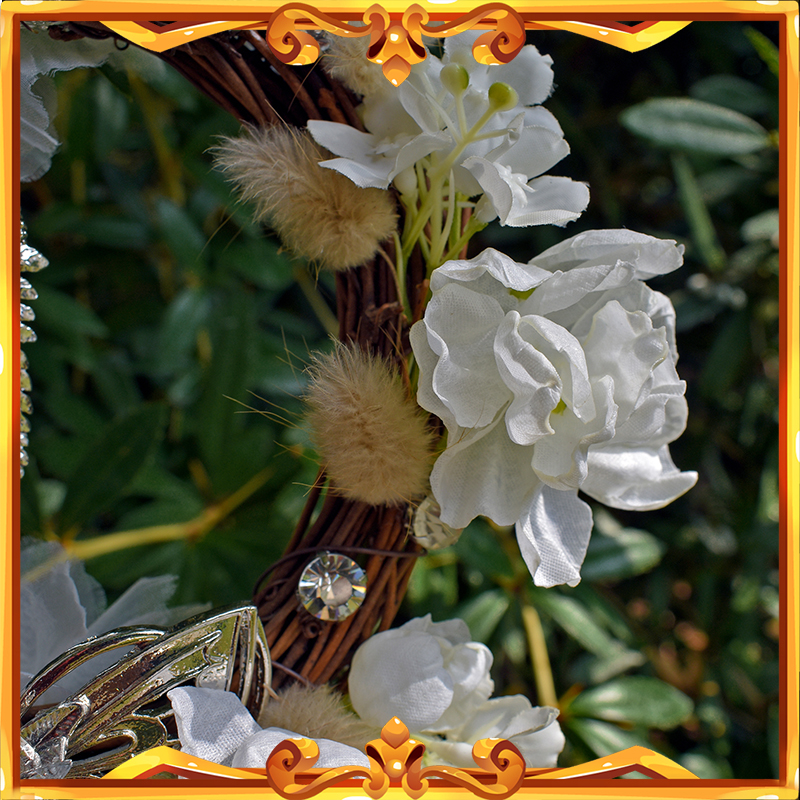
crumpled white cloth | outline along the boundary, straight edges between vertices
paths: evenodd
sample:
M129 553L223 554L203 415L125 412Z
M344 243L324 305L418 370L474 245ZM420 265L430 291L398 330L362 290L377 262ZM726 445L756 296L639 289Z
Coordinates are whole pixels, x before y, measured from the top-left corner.
M58 542L42 542L26 538L22 543L20 593L20 685L23 692L31 679L50 662L75 644L118 627L136 625L152 625L167 627L202 610L206 606L185 606L168 609L167 603L175 591L178 576L170 575L140 579L107 608L105 592L100 584L87 573L82 562L76 559L69 559L65 550ZM124 655L124 651L118 650L95 658L72 671L42 696L44 703L57 703L72 694Z
M180 687L167 692L174 711L182 752L210 761L235 768L263 768L269 755L276 746L286 739L301 738L300 734L277 727L262 729L234 693L220 690L191 687ZM321 753L314 768L331 768L339 766L355 765L369 768L369 760L363 752L338 742L323 738L314 740Z

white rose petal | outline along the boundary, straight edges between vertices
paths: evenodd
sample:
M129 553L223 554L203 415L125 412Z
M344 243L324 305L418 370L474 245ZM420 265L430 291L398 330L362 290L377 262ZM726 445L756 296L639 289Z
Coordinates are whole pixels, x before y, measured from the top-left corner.
M349 689L352 706L364 721L381 727L396 715L413 731L430 730L443 731L462 724L464 719L489 697L494 687L489 675L493 656L485 645L468 641L468 630L465 624L432 623L429 615L398 628L373 635L357 651L352 661L349 678Z

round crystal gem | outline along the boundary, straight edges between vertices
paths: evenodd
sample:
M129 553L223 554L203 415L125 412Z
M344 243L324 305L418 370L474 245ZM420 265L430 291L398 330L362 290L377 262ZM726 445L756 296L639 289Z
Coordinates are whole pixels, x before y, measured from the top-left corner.
M441 508L432 496L427 496L419 505L414 512L411 525L411 533L413 540L429 551L439 550L455 544L458 540L463 530L454 528L443 522L440 518Z
M352 559L336 553L324 552L308 564L302 574L298 583L297 594L304 608L315 617L327 621L337 621L345 618L355 612L362 605L366 592L367 577L363 569Z

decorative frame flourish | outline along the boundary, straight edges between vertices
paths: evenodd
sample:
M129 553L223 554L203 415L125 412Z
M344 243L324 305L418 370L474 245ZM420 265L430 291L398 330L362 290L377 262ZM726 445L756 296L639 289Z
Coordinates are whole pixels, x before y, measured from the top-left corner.
M382 797L392 788L401 789L405 795L415 800L432 788L447 789L462 788L481 798L503 800L518 792L530 779L573 780L597 777L614 778L637 772L649 778L696 781L701 780L673 761L647 748L635 747L571 768L526 770L524 760L514 745L506 740L480 739L473 747L473 758L479 769L468 770L434 765L422 768L421 762L426 746L410 738L408 728L396 717L382 728L380 739L367 743L365 749L371 767L345 766L328 769L313 769L320 753L316 743L306 739L287 739L273 750L266 763L266 775L270 785L280 797L305 799L317 796L327 788L348 783L357 787L356 780L364 778L359 788L374 800ZM228 768L187 755L167 747L158 747L131 759L106 775L104 779L144 778L162 771L184 777L213 774L230 779L248 779L258 771Z
M634 748L567 770L526 771L517 791L541 796L619 796L624 790L607 779L636 770L655 778L647 787L636 785L636 796L662 797L690 786L693 797L743 797L795 798L800 784L798 752L798 584L800 569L798 486L800 482L800 270L798 147L798 75L800 32L797 4L791 0L685 0L671 3L629 0L572 0L555 8L533 1L509 7L498 2L474 8L468 0L431 0L427 6L411 6L396 0L368 9L370 29L360 28L353 35L371 35L370 58L382 64L388 79L399 84L419 52L420 38L434 28L437 36L454 34L472 27L491 27L475 57L502 64L513 58L517 18L525 29L540 27L570 30L635 52L659 42L695 19L768 18L781 23L781 364L780 412L782 423L780 458L781 520L781 668L782 672L781 769L779 781L701 781L670 770L680 767L643 748ZM7 701L0 705L0 792L8 798L106 797L111 789L116 797L157 796L230 797L230 783L218 783L220 777L236 777L247 781L240 792L263 797L265 780L250 773L235 776L174 751L167 761L155 751L137 757L164 772L207 777L215 782L131 784L128 779L145 777L146 772L109 774L100 788L96 782L19 782L17 757L19 674L13 642L18 633L17 607L19 594L16 519L19 497L16 432L19 416L19 356L15 313L4 316L0 332L0 401L4 446L9 457L0 463L0 504L7 516L0 547L4 591L0 595L0 617L5 645L0 656L0 690ZM0 11L0 82L2 89L0 243L5 268L0 287L2 308L16 308L18 287L16 258L19 214L16 107L18 90L19 21L27 19L99 19L136 44L158 51L226 29L265 27L265 5L248 0L238 3L236 11L209 0L172 0L166 4L147 0L5 0ZM304 30L333 25L341 28L361 13L357 2L323 3L325 11L294 3L274 9L266 22L277 41L275 51L288 64L312 58L314 47ZM184 19L164 29L133 20L167 15ZM390 784L383 790L398 798L410 793L383 770ZM633 16L659 19L628 27L615 21ZM298 772L289 770L292 781L284 787L302 786ZM399 746L383 739L374 752ZM440 781L447 778L420 770L412 780L428 775ZM304 775L306 785L320 776L312 769ZM578 790L563 778L582 778ZM133 770L135 759L117 768ZM231 19L219 22L220 10ZM662 778L674 781L668 790ZM466 793L475 788L459 784Z

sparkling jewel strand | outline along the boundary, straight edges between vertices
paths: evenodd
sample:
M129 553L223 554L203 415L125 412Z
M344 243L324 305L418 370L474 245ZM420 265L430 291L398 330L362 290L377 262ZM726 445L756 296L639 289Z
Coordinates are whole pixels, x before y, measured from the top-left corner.
M28 456L25 449L28 444L28 435L31 425L25 415L29 415L34 411L28 394L31 390L31 382L28 370L29 363L25 354L21 349L20 366L20 384L21 388L20 407L20 478L24 473L24 469L28 464ZM20 219L20 272L36 272L48 266L48 260L35 249L27 244L27 230L24 222ZM35 342L37 337L34 331L27 323L32 322L35 317L33 310L24 303L20 304L20 344ZM20 299L25 301L37 299L37 292L26 278L20 276Z

